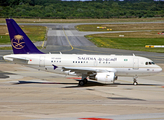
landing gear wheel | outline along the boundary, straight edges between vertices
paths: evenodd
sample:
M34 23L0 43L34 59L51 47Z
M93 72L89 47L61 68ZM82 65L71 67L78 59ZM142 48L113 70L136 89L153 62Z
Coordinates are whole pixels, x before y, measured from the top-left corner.
M134 82L133 85L138 85L138 82Z
M80 80L78 85L80 86L84 86L85 82L84 80Z

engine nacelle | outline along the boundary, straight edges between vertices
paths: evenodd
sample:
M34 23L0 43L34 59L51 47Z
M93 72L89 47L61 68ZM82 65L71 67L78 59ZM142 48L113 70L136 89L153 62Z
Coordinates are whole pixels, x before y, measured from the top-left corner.
M113 82L115 79L115 73L113 72L107 72L103 73L97 73L96 75L88 77L90 78L88 79L96 80L100 82Z

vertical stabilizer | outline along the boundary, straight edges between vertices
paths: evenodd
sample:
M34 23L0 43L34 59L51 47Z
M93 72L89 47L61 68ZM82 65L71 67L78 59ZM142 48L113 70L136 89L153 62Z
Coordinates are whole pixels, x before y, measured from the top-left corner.
M27 36L23 31L13 19L6 19L6 21L10 37L11 43L13 49L13 53L16 54L44 54L36 48L36 47Z

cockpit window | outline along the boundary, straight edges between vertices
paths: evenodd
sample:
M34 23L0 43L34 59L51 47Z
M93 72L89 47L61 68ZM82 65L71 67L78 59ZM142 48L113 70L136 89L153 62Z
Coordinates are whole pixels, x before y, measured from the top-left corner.
M145 62L145 65L154 65L156 63L152 62Z

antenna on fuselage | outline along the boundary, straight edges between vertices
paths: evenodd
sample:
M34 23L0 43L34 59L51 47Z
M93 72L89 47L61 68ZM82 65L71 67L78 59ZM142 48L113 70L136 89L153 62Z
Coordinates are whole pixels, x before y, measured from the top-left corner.
M135 56L134 52L133 55L134 56Z

